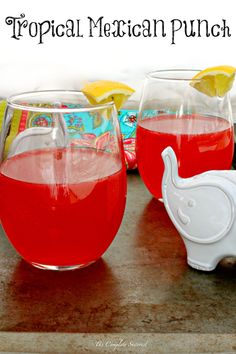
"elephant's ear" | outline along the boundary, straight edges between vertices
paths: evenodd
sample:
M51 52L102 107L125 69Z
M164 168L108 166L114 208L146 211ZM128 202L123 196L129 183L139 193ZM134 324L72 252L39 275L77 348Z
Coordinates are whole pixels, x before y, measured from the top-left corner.
M55 144L52 138L52 134L53 128L49 127L31 127L19 133L14 139L11 145L9 150L8 157L24 152L28 150L32 150L36 148L43 148L52 146L52 142L53 143Z
M183 201L176 204L176 200L172 194L174 191L170 189L169 191L172 195L168 195L168 213L179 232L186 238L194 242L201 243L210 243L218 241L228 233L232 226L235 214L235 209L233 200L231 196L232 190L232 184L230 181L231 187L226 189L224 183L216 183L215 184L212 180L211 183L204 184L200 182L199 184L188 188L182 186L179 190L174 192L180 194Z

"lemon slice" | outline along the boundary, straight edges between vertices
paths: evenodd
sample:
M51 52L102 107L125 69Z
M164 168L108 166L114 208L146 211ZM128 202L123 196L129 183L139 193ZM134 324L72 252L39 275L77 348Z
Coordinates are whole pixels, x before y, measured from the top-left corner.
M4 116L5 111L7 104L8 103L4 100L3 99L0 103L0 132L2 127Z
M232 87L235 76L236 68L231 66L218 66L212 67L203 70L193 77L192 81L191 81L190 85L199 91L211 97L217 97L215 96L223 97Z
M114 101L117 111L122 107L127 100L135 91L127 85L119 82L110 81L104 80L100 80L90 83L86 84L81 91L83 92L89 101L92 105L108 103L109 102Z
M13 141L18 133L19 129L19 127L22 115L22 111L18 110L15 110L11 121L11 127L9 132L7 132L6 142L5 143L5 149L4 156L6 156ZM5 110L7 106L7 104L6 100L4 100L0 102L0 133L3 126L3 122Z

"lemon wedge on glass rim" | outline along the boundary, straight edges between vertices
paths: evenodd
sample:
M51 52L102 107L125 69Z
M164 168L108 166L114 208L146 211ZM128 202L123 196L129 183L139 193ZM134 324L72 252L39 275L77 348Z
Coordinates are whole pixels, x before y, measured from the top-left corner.
M199 91L211 97L223 97L232 87L234 80L236 71L236 67L226 66L220 66L210 67L206 69L201 71L192 78L190 85Z
M119 82L104 80L97 81L85 84L81 91L82 91L92 105L103 104L113 101L118 112L120 109L130 96L135 92L132 88L125 84Z

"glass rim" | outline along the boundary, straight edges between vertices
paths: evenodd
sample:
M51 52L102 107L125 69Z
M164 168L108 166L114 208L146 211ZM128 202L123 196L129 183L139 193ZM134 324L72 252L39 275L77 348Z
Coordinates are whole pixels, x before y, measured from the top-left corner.
M158 70L152 71L146 74L146 78L149 79L158 80L169 81L173 81L177 82L179 81L183 82L200 81L200 79L194 79L194 76L202 70L199 69L161 69L163 70ZM175 77L171 75L173 74L181 74L182 72L183 76L181 77ZM193 73L192 77L183 77L185 76L183 75L188 73ZM169 76L167 75L169 72ZM166 73L166 77L165 75Z
M100 104L92 106L84 107L73 108L57 107L40 107L27 105L25 104L17 103L13 102L23 98L28 99L26 98L33 97L37 98L37 96L51 94L55 93L56 94L64 94L69 96L76 95L79 97L87 98L86 97L81 90L42 90L38 91L29 91L16 94L10 96L6 99L7 103L7 107L10 107L15 109L29 111L33 112L50 113L71 113L92 112L106 109L111 107L115 108L115 105L113 101L104 104Z

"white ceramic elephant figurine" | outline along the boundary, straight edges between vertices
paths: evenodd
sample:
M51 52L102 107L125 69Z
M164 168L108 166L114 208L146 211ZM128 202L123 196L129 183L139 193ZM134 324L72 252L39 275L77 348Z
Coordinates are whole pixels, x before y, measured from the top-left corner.
M214 270L221 259L230 256L236 256L236 171L211 171L200 174L190 178L181 178L178 174L178 169L177 160L174 152L171 147L167 147L162 153L165 169L162 182L162 194L165 207L172 221L182 237L187 251L187 261L190 266L197 269L207 271Z
M63 136L60 133L57 128L47 127L33 127L25 130L17 135L10 147L8 157L12 157L13 156L27 151L44 148L63 146L64 140ZM57 137L56 139L53 137Z
M51 127L34 127L28 128L17 135L13 141L11 145L8 153L8 157L10 157L26 151L38 149L42 148L57 147L64 147L68 144L69 136L67 130L66 124L63 117L59 114L56 116L54 113L55 126Z

